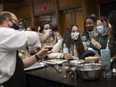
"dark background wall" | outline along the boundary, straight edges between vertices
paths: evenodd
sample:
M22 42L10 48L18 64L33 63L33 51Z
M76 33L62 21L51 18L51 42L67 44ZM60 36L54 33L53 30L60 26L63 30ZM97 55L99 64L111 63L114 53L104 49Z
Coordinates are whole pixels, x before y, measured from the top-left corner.
M103 16L108 17L109 13L114 10L116 10L116 2L109 2L111 3L106 3L100 4L100 15Z

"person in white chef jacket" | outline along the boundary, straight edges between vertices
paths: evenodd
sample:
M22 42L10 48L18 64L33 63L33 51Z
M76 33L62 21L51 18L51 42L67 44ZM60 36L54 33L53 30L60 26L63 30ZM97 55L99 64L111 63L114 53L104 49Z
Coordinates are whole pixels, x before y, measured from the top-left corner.
M26 83L24 71L24 68L29 66L33 64L39 60L40 58L44 58L49 52L47 47L42 48L41 50L34 55L29 58L23 59L23 60L18 57L18 50L25 48L26 46L41 47L41 42L46 40L48 36L41 36L41 33L39 36L37 33L30 31L21 31L17 30L19 29L17 21L17 17L13 13L6 11L0 13L0 87L26 87Z

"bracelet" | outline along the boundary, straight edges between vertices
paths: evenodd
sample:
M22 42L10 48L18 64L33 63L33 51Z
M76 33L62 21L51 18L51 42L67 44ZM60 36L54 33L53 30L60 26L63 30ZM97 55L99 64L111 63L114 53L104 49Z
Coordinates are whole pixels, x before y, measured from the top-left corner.
M38 62L40 59L37 55L36 53L35 56L35 57Z

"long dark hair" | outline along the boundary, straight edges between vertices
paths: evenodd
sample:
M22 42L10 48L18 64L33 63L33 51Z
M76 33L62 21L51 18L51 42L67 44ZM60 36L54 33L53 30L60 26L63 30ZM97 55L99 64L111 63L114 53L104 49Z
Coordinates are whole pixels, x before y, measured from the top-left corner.
M77 26L78 29L78 26L76 25L69 25L71 26L67 27L66 32L65 32L63 41L62 45L67 44L65 45L69 48L68 49L72 48L70 47L75 44L76 46L77 51L78 53L79 58L80 56L84 51L84 47L80 36L80 34L77 40L73 40L71 37L71 33L72 29L73 26ZM69 51L70 53L70 50Z

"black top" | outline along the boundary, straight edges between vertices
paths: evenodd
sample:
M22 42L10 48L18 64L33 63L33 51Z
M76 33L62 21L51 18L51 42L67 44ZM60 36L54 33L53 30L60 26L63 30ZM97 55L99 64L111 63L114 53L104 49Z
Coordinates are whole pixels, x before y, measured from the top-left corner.
M102 36L100 33L96 38L95 36L95 40L100 43L101 47L102 48L100 49L95 48L91 42L90 44L90 48L91 46L94 50L98 51L99 55L100 54L100 50L102 49L106 49L109 36L110 35L106 35Z

